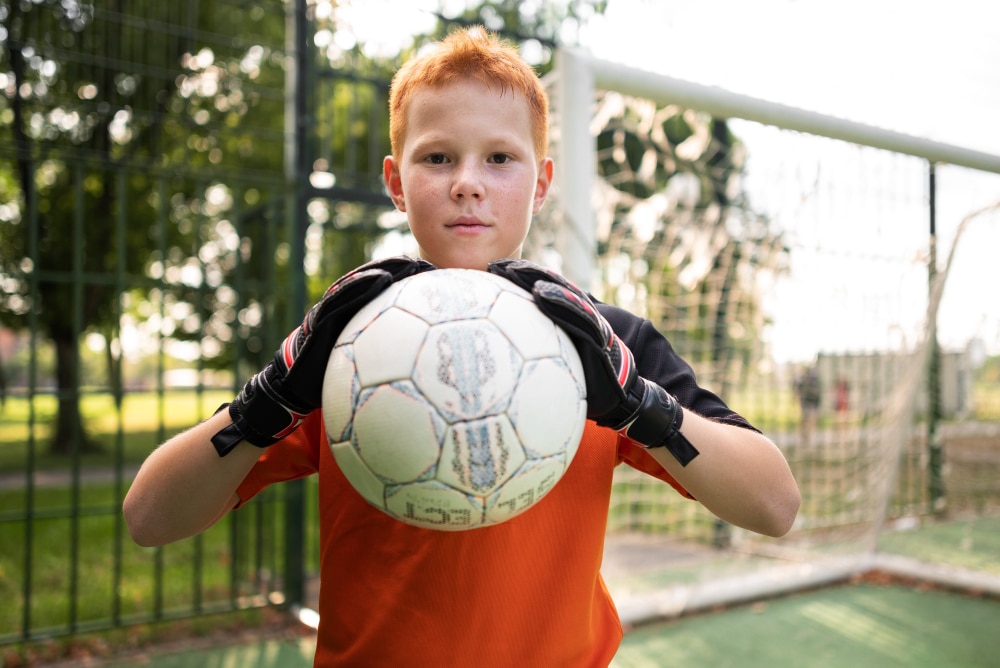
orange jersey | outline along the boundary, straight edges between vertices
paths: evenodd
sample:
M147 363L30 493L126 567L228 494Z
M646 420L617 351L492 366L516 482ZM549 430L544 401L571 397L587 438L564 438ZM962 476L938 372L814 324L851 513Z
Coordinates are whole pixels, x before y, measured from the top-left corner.
M272 483L319 473L321 571L316 666L445 666L509 667L608 666L620 643L623 629L600 573L614 467L625 461L682 489L647 452L613 431L588 421L578 452L562 480L532 508L503 524L461 532L442 532L405 525L369 505L348 483L328 449L320 412L316 410L294 434L266 450L238 490L244 502Z

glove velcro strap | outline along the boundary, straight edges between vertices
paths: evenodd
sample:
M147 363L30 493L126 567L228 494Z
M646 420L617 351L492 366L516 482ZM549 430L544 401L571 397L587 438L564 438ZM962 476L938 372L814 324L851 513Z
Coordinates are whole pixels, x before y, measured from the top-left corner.
M236 402L229 405L229 413L233 422L212 436L211 440L220 458L226 455L242 441L246 441L257 447L265 448L275 443L278 439L258 432L251 427L241 413Z
M624 398L615 409L595 419L598 425L610 428L616 431L622 431L632 423L639 415L643 405L645 397L648 393L644 379L639 377Z
M619 430L632 440L648 448L665 447L684 467L700 453L680 431L683 420L683 411L676 399L659 386L640 378L636 384L646 387L641 402L632 419Z
M257 447L266 448L273 444L296 429L308 414L308 410L295 411L279 402L274 391L270 390L266 371L251 378L237 398L229 405L228 410L232 422L217 433L211 439L220 457L226 455L240 442L244 440Z

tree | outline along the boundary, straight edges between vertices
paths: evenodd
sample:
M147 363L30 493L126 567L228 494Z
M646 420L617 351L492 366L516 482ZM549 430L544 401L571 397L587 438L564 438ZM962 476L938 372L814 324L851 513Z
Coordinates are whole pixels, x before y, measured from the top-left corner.
M54 453L96 447L86 436L79 412L79 337L86 331L100 331L109 341L112 386L120 380L115 341L123 308L120 295L153 288L165 295L164 303L203 303L209 264L232 263L237 249L191 264L213 240L222 248L231 248L231 240L219 240L217 227L197 224L227 206L227 194L206 172L219 173L237 164L244 175L255 169L281 174L281 142L250 141L262 136L244 122L251 108L266 107L264 78L283 86L282 66L269 44L283 44L283 2L258 3L250 9L216 3L161 3L151 0L102 2L5 0L0 2L3 92L0 102L0 134L5 157L0 166L0 192L5 205L0 216L0 276L2 280L0 323L12 328L36 327L55 347L59 411L51 447ZM173 270L194 267L203 278L170 280ZM215 36L218 54L198 41ZM274 121L280 123L280 101Z
M599 98L594 116L602 122L596 136L599 201L598 258L603 267L605 298L643 312L715 389L725 395L733 373L741 371L764 324L757 287L758 276L782 270L787 252L782 236L749 205L742 187L744 148L725 120L672 105L660 106L607 91ZM540 221L543 228L558 225L558 202L549 203Z
M451 14L439 13L440 22L436 31L426 37L431 40L441 39L455 25L481 25L514 41L520 45L524 59L534 66L540 75L548 73L554 67L554 52L557 46L574 46L577 42L577 29L590 18L605 11L607 4L606 0L569 0L528 3L517 0L486 0L456 13Z
M388 149L386 97L392 71L418 44L440 35L419 36L396 58L369 58L358 45L343 50L320 46L323 2L295 2L308 33L297 35L298 60L292 64L286 51L287 0L160 3L153 0L0 0L0 90L0 322L4 327L36 331L53 344L59 410L51 446L54 453L93 448L78 411L82 380L79 346L82 334L99 332L107 343L107 383L117 399L122 399L123 323L136 324L170 356L182 347L199 366L232 370L238 379L264 363L289 324L301 317L299 300L274 297L298 291L297 248L306 247L307 294L316 298L330 280L369 257L375 239L386 233L384 215L391 208L381 191L380 164ZM486 2L451 20L482 23L535 47L541 71L551 66L551 43L564 20L601 9L604 3L576 0L566 3L542 3L530 12L514 2ZM292 66L297 67L299 104L288 117L286 79ZM305 127L294 144L296 160L286 161L286 120ZM313 246L314 232L325 240Z

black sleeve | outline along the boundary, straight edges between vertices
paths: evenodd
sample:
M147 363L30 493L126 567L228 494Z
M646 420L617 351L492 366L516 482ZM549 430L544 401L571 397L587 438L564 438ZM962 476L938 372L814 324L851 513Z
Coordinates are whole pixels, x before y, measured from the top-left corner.
M698 385L692 367L679 356L665 336L655 329L651 322L623 309L597 302L598 311L608 320L615 332L633 353L639 375L661 386L676 398L682 406L702 416L721 422L725 422L759 431L745 419L730 409L720 397Z

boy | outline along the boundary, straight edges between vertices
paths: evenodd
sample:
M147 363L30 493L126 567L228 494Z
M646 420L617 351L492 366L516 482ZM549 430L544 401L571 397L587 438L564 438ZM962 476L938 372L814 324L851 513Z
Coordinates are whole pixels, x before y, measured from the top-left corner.
M599 572L614 467L623 461L671 484L731 523L774 536L787 532L798 509L799 491L779 450L713 394L698 387L690 369L649 323L620 309L594 304L588 296L560 277L519 259L532 216L542 207L552 179L553 163L547 156L547 103L538 79L515 50L478 28L455 33L431 52L408 62L395 76L390 97L392 154L383 163L386 185L395 205L406 214L422 259L397 258L367 264L336 282L279 349L274 361L252 379L227 409L162 445L145 462L125 500L125 514L134 539L142 545L164 544L201 531L272 483L318 473L321 556L320 620L315 661L316 666L608 666L619 644L623 631ZM322 373L337 335L352 314L392 281L439 266L493 271L532 291L540 307L572 336L586 368L589 419L576 457L560 482L533 508L501 525L462 532L437 532L403 524L370 507L346 482L327 446L319 405Z

